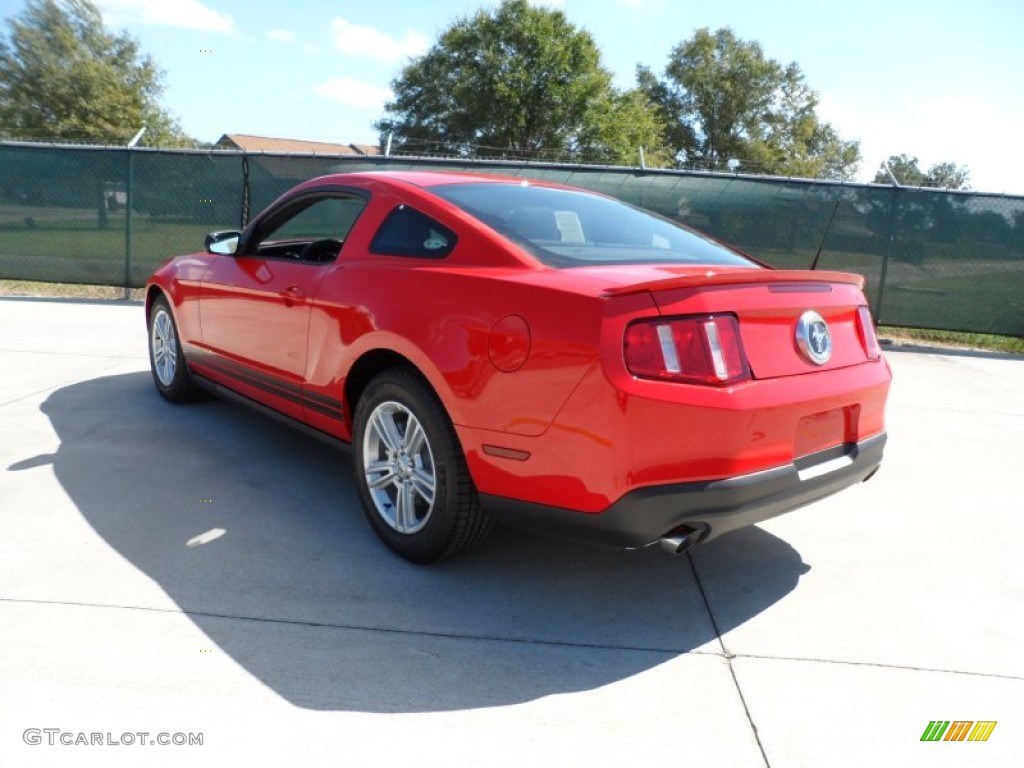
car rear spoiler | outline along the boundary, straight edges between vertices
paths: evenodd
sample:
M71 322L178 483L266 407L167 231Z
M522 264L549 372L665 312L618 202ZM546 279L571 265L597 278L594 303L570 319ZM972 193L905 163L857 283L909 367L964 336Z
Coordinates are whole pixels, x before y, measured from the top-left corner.
M670 277L606 289L602 294L607 297L616 297L648 291L660 291L684 288L748 284L763 284L838 283L855 285L862 290L866 279L858 274L828 271L743 269L716 272L711 268L705 272Z

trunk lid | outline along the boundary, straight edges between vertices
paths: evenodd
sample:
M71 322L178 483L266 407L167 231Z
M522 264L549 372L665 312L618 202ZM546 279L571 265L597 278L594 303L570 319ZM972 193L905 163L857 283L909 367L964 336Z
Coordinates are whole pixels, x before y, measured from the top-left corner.
M606 295L617 296L644 291L651 294L661 314L669 316L709 313L731 313L738 318L742 342L754 379L766 379L799 375L856 365L868 361L858 322L858 307L868 304L862 294L863 277L844 273L797 270L728 269L705 269L701 274L650 275L648 280L638 280L606 289ZM831 343L831 356L822 364L814 363L798 342L798 327L805 313L816 313L827 325Z

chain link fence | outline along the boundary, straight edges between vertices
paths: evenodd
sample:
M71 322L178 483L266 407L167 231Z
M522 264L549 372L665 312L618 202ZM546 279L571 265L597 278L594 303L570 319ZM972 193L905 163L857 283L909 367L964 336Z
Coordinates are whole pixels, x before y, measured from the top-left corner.
M325 173L387 169L432 169L482 171L550 180L602 192L703 230L778 268L808 268L818 256L818 268L860 273L867 278L867 293L877 320L887 325L1024 336L1024 198L991 194L693 172L513 162L371 157L284 155L239 152L67 147L0 142L0 279L9 279L140 287L152 271L170 256L200 249L207 231L236 228L296 183Z

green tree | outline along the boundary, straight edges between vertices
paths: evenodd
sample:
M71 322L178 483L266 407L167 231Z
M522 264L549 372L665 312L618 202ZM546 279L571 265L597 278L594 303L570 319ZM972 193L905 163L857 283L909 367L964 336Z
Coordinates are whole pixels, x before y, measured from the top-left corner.
M766 57L759 44L738 39L729 27L713 32L705 27L673 48L662 78L658 78L647 66L637 68L638 85L659 108L669 146L679 165L711 170L730 170L821 178L850 179L860 162L859 142L842 140L831 124L821 121L816 112L818 96L806 83L803 73L795 62L785 65Z
M594 104L585 124L580 127L577 142L577 156L579 160L634 165L638 163L639 150L643 148L646 167L671 167L672 159L664 147L663 127L656 110L646 95L639 88L621 92L611 91L599 102Z
M144 124L148 128L142 143L154 146L176 146L195 142L183 134L176 120L162 109L157 101L162 89L162 73L149 56L141 53L137 42L126 33L115 35L105 30L99 9L89 0L28 0L22 15L7 20L8 34L0 39L0 133L10 137L98 141L124 145Z
M905 186L921 186L954 189L969 189L969 169L952 162L943 162L932 165L927 172L921 171L917 156L899 155L891 155L885 163L899 184ZM874 183L888 184L892 181L884 168L880 168L873 179Z
M561 11L532 6L525 0L506 0L497 8L480 10L451 24L427 53L411 61L391 84L396 97L385 106L387 114L375 125L384 138L391 133L394 146L420 152L485 156L514 155L637 163L638 146L657 147L662 143L661 128L654 109L640 91L616 92L609 73L601 64L599 50L590 34L571 25Z
M905 186L922 186L926 175L920 170L918 158L902 154L890 156L876 173L872 182L882 184L891 184L892 180L889 175L890 171L898 184Z
M925 185L950 189L970 189L969 184L970 180L969 169L965 166L959 166L952 162L943 162L931 166L926 174Z

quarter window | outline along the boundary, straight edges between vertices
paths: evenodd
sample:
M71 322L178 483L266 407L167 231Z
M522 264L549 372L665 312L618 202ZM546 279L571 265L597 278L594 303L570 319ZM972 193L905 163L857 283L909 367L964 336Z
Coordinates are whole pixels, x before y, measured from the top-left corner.
M406 205L400 205L389 213L375 235L370 245L370 251L375 254L432 258L442 258L448 255L455 246L457 239L453 231L426 215Z

